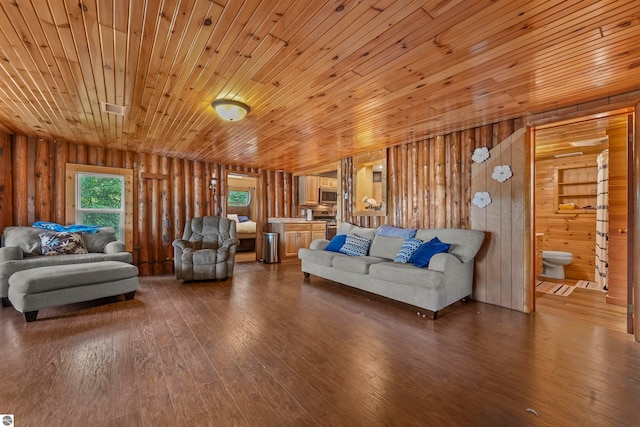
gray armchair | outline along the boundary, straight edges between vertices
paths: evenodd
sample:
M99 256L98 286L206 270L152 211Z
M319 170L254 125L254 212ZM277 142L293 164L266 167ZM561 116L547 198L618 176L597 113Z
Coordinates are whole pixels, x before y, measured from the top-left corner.
M192 218L186 222L182 239L173 240L174 254L174 262L176 278L184 281L217 279L222 280L233 275L237 241L235 221L222 217L210 216Z

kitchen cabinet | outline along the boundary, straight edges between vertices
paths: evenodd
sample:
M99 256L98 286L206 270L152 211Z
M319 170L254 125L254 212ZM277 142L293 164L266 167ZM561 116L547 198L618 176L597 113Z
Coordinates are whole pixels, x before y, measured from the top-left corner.
M299 197L298 204L303 205L317 205L319 201L320 176L314 176L308 175L310 176L300 176L298 186Z
M273 218L269 220L271 231L279 234L279 248L280 258L282 261L291 260L297 260L298 250L301 248L309 248L311 241L315 239L326 238L326 223L323 221L307 221L288 218Z
M321 188L336 189L337 189L337 178L324 177L320 177L320 180L319 185Z

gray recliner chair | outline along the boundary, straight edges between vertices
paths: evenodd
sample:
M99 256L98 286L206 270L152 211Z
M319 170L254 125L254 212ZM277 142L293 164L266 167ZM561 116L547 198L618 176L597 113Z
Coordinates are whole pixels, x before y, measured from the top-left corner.
M174 263L176 278L186 281L201 280L223 280L233 275L237 241L235 221L223 217L213 216L205 216L191 219L186 222L182 239L173 240L174 254Z

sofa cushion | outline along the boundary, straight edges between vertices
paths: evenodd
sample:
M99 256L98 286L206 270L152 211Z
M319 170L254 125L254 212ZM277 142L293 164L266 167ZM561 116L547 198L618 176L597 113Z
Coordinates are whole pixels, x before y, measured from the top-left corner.
M325 249L325 251L338 252L340 251L346 240L347 235L336 235L330 242Z
M81 232L65 232L45 231L39 234L41 241L41 251L43 255L51 256L51 255L74 254L86 254L87 252Z
M484 239L484 232L476 230L456 229L419 229L414 237L427 242L435 237L439 238L441 242L453 244L448 252L458 257L463 263L472 260L477 253Z
M377 257L385 258L389 260L393 260L400 249L404 241L403 237L398 237L382 236L377 233L371 244L369 251L369 255Z
M17 260L7 261L0 263L0 280L7 279L15 272L34 268L48 266L55 266L71 264L76 264L106 261L119 261L127 263L132 263L133 259L131 253L127 252L121 252L113 254L87 253L88 254L68 254L53 256L33 256L27 257L21 260Z
M424 242L418 239L412 238L406 238L403 242L394 260L395 262L404 263L409 263L412 256L417 250Z
M10 227L6 227L3 232L3 245L7 247L11 246L16 247L20 247L25 255L41 255L41 241L39 235L44 229L25 226L12 226Z
M31 269L18 272L11 276L9 280L10 286L21 293L30 294L45 292L58 289L115 281L138 276L138 268L126 263L111 261L88 264L70 264L62 266L53 266Z
M372 228L368 228L362 227L352 224L344 222L339 225L336 235L345 234L355 234L362 237L365 237L371 240L375 237L376 229Z
M351 256L362 256L367 254L372 241L366 237L362 237L355 234L348 234L345 240L344 244L339 250L339 252Z
M367 256L350 257L344 256L335 256L332 261L332 267L341 271L359 274L368 274L371 265L389 261L382 258Z
M323 266L330 267L332 266L332 261L335 256L339 256L346 257L346 255L340 254L334 252L322 250L316 250L304 248L300 248L298 254L299 259L316 264Z
M94 233L83 233L84 242L88 252L95 253L103 253L107 244L114 241L117 241L115 230L111 227L103 227L105 228L100 228L98 232Z
M379 227L376 232L377 235L386 236L407 238L411 238L415 237L417 230L415 229L409 229L391 226L385 224Z
M452 245L446 243L442 243L437 237L435 237L428 242L422 244L413 254L410 259L410 263L415 266L420 268L424 268L428 267L429 262L434 254L440 253L447 252Z
M390 262L385 262L370 265L369 271L369 275L377 279L405 285L425 287L433 289L442 289L444 281L444 273L427 269L417 268L410 264Z

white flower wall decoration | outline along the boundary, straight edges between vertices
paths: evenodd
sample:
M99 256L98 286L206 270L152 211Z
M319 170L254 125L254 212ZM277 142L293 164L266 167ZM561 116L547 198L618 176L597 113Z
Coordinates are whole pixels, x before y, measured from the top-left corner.
M492 174L492 178L497 181L501 183L506 181L507 180L512 177L512 172L509 165L498 165L500 166L495 166L495 167Z
M480 208L483 208L487 206L491 203L491 198L489 193L487 192L476 192L473 198L472 203L476 206Z
M481 148L476 148L472 156L472 160L477 163L481 163L488 159L490 155L487 147L483 147Z

